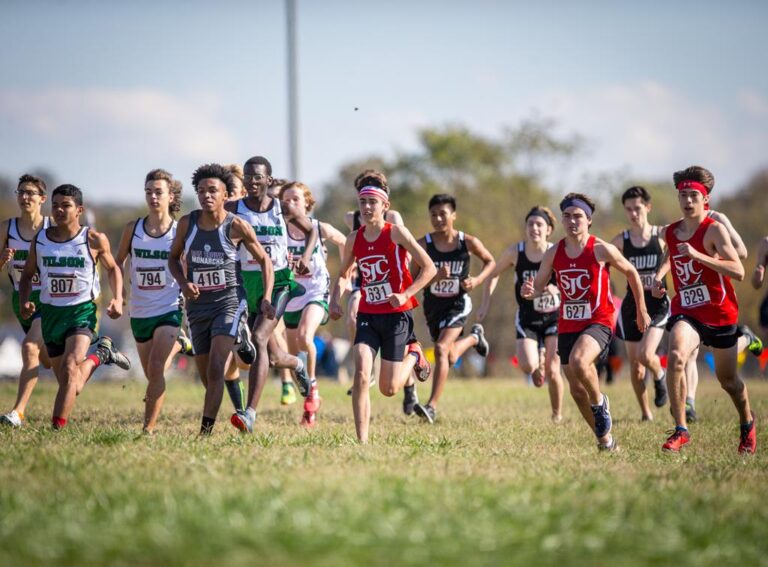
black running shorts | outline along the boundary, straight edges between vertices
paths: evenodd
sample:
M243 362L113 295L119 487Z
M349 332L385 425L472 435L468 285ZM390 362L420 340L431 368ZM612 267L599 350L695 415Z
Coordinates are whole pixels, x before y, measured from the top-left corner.
M762 328L768 328L768 294L761 303L759 310L759 323Z
M695 329L700 338L701 343L712 348L723 349L727 349L733 347L736 343L740 334L737 325L713 326L704 324L685 314L678 314L671 317L667 325L667 330L671 332L675 324L681 321L685 321Z
M562 333L558 335L558 353L563 365L568 365L572 349L581 335L589 335L597 341L601 349L598 360L602 360L607 357L609 348L613 334L609 327L599 324L592 324L580 332L570 333Z
M619 316L617 321L616 330L617 337L625 341L632 342L641 342L643 335L637 326L636 317L636 308L634 300L628 300L626 297L622 302ZM661 302L647 303L648 312L651 319L650 327L664 328L668 321L669 317L669 301L665 300Z
M437 342L443 329L452 328L463 328L471 311L472 307L471 299L468 295L464 294L451 301L446 302L424 301L424 312L432 340Z
M402 312L381 314L358 313L355 340L355 345L364 344L370 347L374 352L374 357L380 350L383 361L399 362L404 359L405 349L408 344L415 342L414 330L414 323L411 310Z

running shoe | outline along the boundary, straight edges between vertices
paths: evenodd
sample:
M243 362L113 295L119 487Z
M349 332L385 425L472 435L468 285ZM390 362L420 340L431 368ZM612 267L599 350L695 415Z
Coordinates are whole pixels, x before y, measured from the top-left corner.
M296 394L296 390L292 382L283 382L282 384L281 401L281 405L290 405L294 404L297 400Z
M403 407L403 411L405 415L412 415L414 412L415 405L418 404L418 398L417 393L415 387L405 387L404 390L404 396L402 405Z
M309 395L304 399L304 411L301 424L307 427L314 427L316 424L316 416L321 404L321 398L319 394L319 390L315 381L311 386Z
M296 356L300 361L301 370L294 370L294 373L298 387L299 392L301 396L306 398L310 390L310 381L307 372L307 352L301 351Z
M697 421L697 415L694 406L687 402L686 403L685 412L686 418L686 422L693 423Z
M592 406L592 410L595 424L595 434L597 438L601 438L610 433L612 425L612 418L611 420L609 401L607 395L603 394L603 401L601 405L596 406Z
M749 343L747 347L747 350L754 355L758 357L762 354L763 350L763 344L761 339L746 325L741 325L737 328L741 334L749 339Z
M418 360L414 366L414 370L418 379L423 382L427 380L431 372L431 365L424 355L420 343L417 341L408 345L407 353L415 355Z
M193 347L192 343L182 328L179 328L179 336L177 337L177 341L181 347L180 354L187 356L193 356Z
M97 343L96 354L103 364L116 364L120 369L129 370L131 367L131 362L124 354L117 350L111 338L107 336L101 336Z
M484 327L480 324L474 324L471 328L470 334L476 336L478 342L474 347L477 353L484 357L488 356L489 350L489 344L484 334Z
M738 449L738 454L754 454L756 450L756 434L755 417L753 411L752 415L753 419L749 426L743 425L741 427L740 443Z
M610 440L606 443L599 443L598 441L597 447L599 451L611 452L618 451L619 448L615 437L611 436Z
M430 405L424 405L417 403L414 407L414 413L420 417L425 421L430 424L434 423L436 419L436 410Z
M239 330L237 343L239 346L237 353L242 363L250 365L255 361L256 355L256 349L252 341L250 330L246 322L241 322Z
M552 414L551 416L551 420L553 424L558 425L562 423L563 419L562 415L558 414Z
M681 447L690 442L690 433L685 429L676 428L676 429L670 432L671 434L663 445L662 451L678 453L680 451Z
M21 414L15 410L12 411L4 415L0 416L0 425L5 425L10 426L16 428L22 427L24 420L23 414Z
M250 433L253 431L254 419L249 416L246 412L242 411L237 411L231 416L230 421L232 425L240 431L244 433Z
M665 377L665 373L663 371L662 376L659 380L654 379L654 390L655 394L654 399L655 406L658 408L663 407L667 403L668 399L668 394Z

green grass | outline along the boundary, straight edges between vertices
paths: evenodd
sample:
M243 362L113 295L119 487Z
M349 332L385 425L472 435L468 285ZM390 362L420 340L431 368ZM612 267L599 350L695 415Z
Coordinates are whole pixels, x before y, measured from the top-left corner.
M755 457L737 456L738 435L736 413L726 395L710 380L702 384L697 408L703 419L692 427L693 443L679 456L662 454L659 450L670 422L666 408L657 412L657 421L643 424L626 380L610 389L616 435L622 448L619 454L599 455L570 398L565 401L566 422L559 426L550 425L546 392L506 380L450 381L435 427L401 415L399 402L374 394L371 445L356 445L349 399L340 385L322 384L324 403L316 432L299 428L300 406L279 407L277 385L268 386L254 436L240 436L227 424L230 404L226 398L215 434L209 440L196 438L203 395L201 386L172 381L156 437L139 436L144 383L90 384L78 400L69 428L56 434L47 427L55 386L44 383L34 395L27 426L19 431L0 429L0 565L350 565L508 565L768 565L767 453L762 438ZM767 415L768 383L752 381L748 385L757 416ZM15 384L0 384L0 409L9 408L15 396Z

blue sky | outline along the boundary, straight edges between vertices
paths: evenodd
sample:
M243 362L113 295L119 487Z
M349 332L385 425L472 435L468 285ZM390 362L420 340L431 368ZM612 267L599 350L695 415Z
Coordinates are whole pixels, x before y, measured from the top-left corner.
M535 113L556 119L562 133L577 132L588 139L590 150L573 165L572 178L620 169L636 176L668 178L672 170L695 163L709 166L718 178L717 192L727 193L745 182L756 169L768 164L768 74L764 71L767 46L768 2L457 2L354 2L298 0L302 179L319 189L345 161L376 153L389 154L414 147L417 128L458 122L491 136ZM187 183L195 166L208 161L240 162L257 153L270 157L277 175L287 176L285 21L283 2L169 2L7 1L0 4L0 173L14 176L40 165L85 189L87 199L141 204L143 175L152 167L165 167Z

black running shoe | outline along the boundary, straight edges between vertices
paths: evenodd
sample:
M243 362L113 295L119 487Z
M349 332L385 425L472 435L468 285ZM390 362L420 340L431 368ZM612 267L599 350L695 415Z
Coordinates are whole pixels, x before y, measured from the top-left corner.
M686 420L688 423L692 423L697 421L697 415L695 410L693 406L688 403L686 403L685 413L686 415Z
M418 402L418 398L415 386L413 387L408 387L404 388L403 409L404 415L413 415L415 406Z
M425 421L430 424L434 424L436 417L436 410L432 406L419 404L417 403L414 407L414 413L420 417Z
M256 350L251 338L251 333L247 323L242 322L238 332L238 341L239 347L237 351L238 356L243 363L250 365L255 361L256 354Z
M598 439L603 437L610 433L612 426L612 421L610 413L610 408L608 398L604 393L603 396L603 403L598 406L592 406L592 410L594 418L595 430L595 434Z
M657 408L663 407L668 401L668 395L664 373L661 378L657 380L654 379L654 389L655 393L654 402Z
M489 352L489 344L484 334L484 327L480 324L474 324L471 329L471 334L476 336L478 341L474 348L482 357L486 357Z

